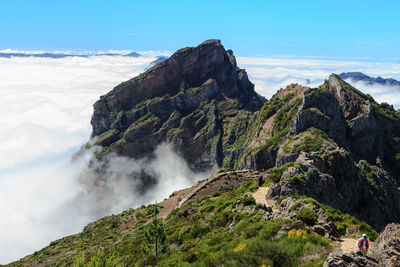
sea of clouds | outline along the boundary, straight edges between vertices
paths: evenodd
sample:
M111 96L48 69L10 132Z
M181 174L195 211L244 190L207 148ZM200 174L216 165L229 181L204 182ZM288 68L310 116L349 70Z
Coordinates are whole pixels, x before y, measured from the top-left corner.
M118 56L71 57L58 59L46 58L0 58L0 264L15 260L49 244L52 240L81 231L86 224L100 217L144 204L160 201L176 190L187 187L209 174L193 174L184 161L167 145L158 146L153 160L133 160L121 157L113 157L108 164L105 173L106 178L99 184L96 174L87 166L91 156L90 151L76 157L76 153L90 138L91 128L90 121L93 103L116 85L133 77L144 71L156 55L165 55L166 52L141 52L143 57L133 58ZM360 71L368 75L388 77L400 79L400 64L311 59L275 58L255 58L237 57L239 66L247 69L250 78L256 86L256 91L269 98L280 88L292 83L299 83L310 86L319 85L333 72ZM400 90L396 88L358 83L356 87L372 95L378 102L385 101L400 109ZM127 177L143 170L159 178L155 189L144 194L139 194L140 183Z

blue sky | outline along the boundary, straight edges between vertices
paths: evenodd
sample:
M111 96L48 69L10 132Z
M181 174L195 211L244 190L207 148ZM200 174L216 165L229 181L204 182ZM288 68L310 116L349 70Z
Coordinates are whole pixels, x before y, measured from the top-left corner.
M6 49L91 50L126 49L141 51L146 50L175 50L182 47L195 45L206 39L213 38L221 39L225 47L234 49L235 53L245 56L261 56L284 55L307 56L349 57L371 57L375 59L395 58L399 57L400 45L399 17L400 5L399 1L243 1L220 1L216 0L186 1L132 1L115 0L111 1L73 0L64 1L0 0L0 49Z

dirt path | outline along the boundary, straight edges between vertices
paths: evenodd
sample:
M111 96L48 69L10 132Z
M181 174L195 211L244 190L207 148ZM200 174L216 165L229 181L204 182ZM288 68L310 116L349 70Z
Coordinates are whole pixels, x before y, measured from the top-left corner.
M358 242L358 239L354 238L342 238L340 241L340 248L343 253L355 252L358 250L357 246Z
M276 207L276 201L271 199L266 199L266 195L269 189L269 187L259 187L256 192L255 191L252 195L255 200L257 204L264 204L268 207L272 207L272 209L274 212L278 210Z
M208 178L189 188L181 190L175 192L167 199L159 203L162 207L159 212L159 218L164 218L168 216L175 208L180 208L193 198L200 191L220 178L229 174L234 173L236 174L247 173L250 171L248 170L240 170L236 171L231 171L218 174L214 176ZM262 192L258 193L260 194L259 199L264 199L266 205L269 206L265 198L266 193L269 188L265 187ZM147 223L151 221L150 219Z
M340 243L340 248L343 253L356 252L358 251L358 238L343 238L339 241ZM370 248L373 243L374 242L370 241Z
M177 204L180 209L186 202L187 202L200 190L205 186L211 183L217 179L228 174L234 173L239 174L249 172L249 170L240 170L238 171L231 171L218 174L212 177L208 178L194 186L193 188L192 186L190 193L187 194L185 198L184 198Z
M162 207L159 212L159 218L164 218L168 216L170 212L177 207L178 207L179 200L185 197L190 192L191 188L187 188L189 189L185 189L174 192L169 198L159 203Z
M266 199L266 195L269 189L269 187L259 187L256 192L255 191L252 195L255 200L257 204L265 204L267 206L268 204Z
M159 203L162 207L159 212L159 218L166 218L173 209L182 207L185 203L189 200L201 189L208 184L221 177L225 175L230 173L234 173L234 172L225 172L206 179L193 186L189 188L174 192L169 198ZM235 173L244 173L249 171L247 170L243 170L237 171Z

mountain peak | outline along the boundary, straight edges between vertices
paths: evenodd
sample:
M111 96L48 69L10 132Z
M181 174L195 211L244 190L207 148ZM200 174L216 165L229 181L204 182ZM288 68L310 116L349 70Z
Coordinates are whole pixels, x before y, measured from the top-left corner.
M333 92L339 103L341 107L345 117L348 120L353 118L362 111L361 106L363 102L369 100L368 96L364 94L343 80L339 75L335 74L331 74L328 80L320 87L327 89L332 92Z
M246 71L237 67L236 60L231 50L225 50L219 40L208 40L195 47L188 47L180 49L164 61L158 64L136 77L119 85L94 104L94 113L91 121L93 128L93 136L97 137L98 143L104 147L104 155L108 151L112 151L122 155L136 158L146 156L154 150L155 146L165 141L175 144L175 148L183 153L194 169L206 169L216 164L220 166L222 158L221 140L223 132L228 131L224 127L224 116L232 116L239 112L252 114L260 109L266 100L254 91L254 85L249 81Z

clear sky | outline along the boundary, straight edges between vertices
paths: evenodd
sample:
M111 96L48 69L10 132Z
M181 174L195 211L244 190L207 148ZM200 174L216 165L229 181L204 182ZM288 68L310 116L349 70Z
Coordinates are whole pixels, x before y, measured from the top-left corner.
M371 57L379 59L400 57L400 1L350 1L276 1L224 1L220 0L182 1L149 0L145 1L121 0L106 1L96 0L35 0L0 0L0 49L4 49L89 50L127 49L139 51L150 50L175 50L182 47L195 45L206 39L215 38L221 39L225 47L234 49L235 53L245 56L261 56L284 55L308 56L349 57Z

